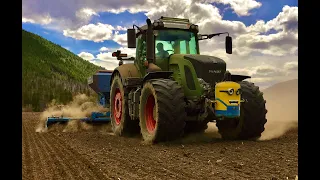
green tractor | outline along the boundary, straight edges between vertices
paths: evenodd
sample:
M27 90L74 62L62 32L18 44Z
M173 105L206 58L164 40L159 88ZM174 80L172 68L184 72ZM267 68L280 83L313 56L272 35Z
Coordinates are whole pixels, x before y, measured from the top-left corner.
M120 62L111 75L110 104L111 123L114 134L121 136L125 135L130 136L140 132L146 142L154 143L182 138L183 134L204 132L208 122L215 122L223 139L255 139L261 136L266 122L266 109L263 94L254 84L244 80L251 76L235 75L227 71L225 61L214 56L200 55L199 46L199 41L223 34L227 34L225 41L226 53L232 54L232 39L227 32L223 33L209 34L204 35L198 34L198 26L190 23L188 19L162 17L152 22L147 18L147 24L141 27L134 25L132 29L127 29L128 48L136 48L136 58L123 59L127 56L119 51L112 53ZM133 60L135 63L123 63L123 60Z

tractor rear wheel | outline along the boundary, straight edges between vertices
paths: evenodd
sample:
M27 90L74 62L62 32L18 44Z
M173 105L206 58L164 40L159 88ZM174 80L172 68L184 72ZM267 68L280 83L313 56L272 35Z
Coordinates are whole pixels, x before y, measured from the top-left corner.
M111 123L112 129L115 134L119 136L126 135L133 135L139 132L139 128L138 121L131 120L130 116L129 115L128 105L126 96L125 89L122 84L121 78L117 73L113 78L111 87L110 98L110 107Z
M173 140L179 138L183 135L185 124L186 115L185 108L184 93L182 87L175 81L168 79L158 79L154 80L150 80L145 83L142 90L140 98L139 116L140 120L140 125L141 133L145 142L150 143L155 143L163 141L168 141Z
M259 88L252 83L245 81L241 81L243 82L239 82L241 86L242 92L242 98L247 100L247 102L242 103L240 109L240 119L217 120L217 126L221 135L223 139L255 139L259 138L264 130L264 126L267 121L266 116L267 111L265 105L266 102L263 97L263 93L259 89Z

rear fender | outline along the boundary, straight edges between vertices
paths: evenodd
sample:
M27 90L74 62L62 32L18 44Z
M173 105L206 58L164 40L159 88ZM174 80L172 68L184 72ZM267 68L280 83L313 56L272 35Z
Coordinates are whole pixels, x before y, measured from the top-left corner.
M135 64L124 64L120 66L116 67L111 76L110 83L111 86L112 82L112 81L115 74L119 74L122 80L123 83L124 81L124 79L132 77L136 77L141 78L141 74Z
M160 78L169 79L170 77L173 73L172 71L157 71L153 72L149 72L143 79L142 83L143 83L144 85L145 81L152 79L158 79Z

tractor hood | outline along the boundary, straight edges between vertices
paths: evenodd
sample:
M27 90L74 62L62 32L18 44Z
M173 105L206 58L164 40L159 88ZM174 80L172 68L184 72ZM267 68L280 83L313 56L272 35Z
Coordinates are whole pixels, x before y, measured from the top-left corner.
M212 84L210 85L215 85L215 83L220 81L224 78L224 74L226 70L226 65L225 61L219 58L213 56L201 55L184 55L184 60L188 60L192 63L195 70L198 78L201 78L208 83Z

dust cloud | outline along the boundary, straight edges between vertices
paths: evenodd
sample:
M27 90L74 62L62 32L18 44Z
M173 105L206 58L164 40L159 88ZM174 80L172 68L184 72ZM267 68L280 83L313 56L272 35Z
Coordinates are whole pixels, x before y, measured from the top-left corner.
M269 140L281 137L283 135L287 132L291 130L298 129L298 81L299 80L295 79L277 84L263 91L264 93L264 97L266 101L266 107L268 111L267 116L267 122L265 126L265 130L262 134L261 138L258 140Z
M221 138L221 136L218 131L218 129L216 125L216 123L210 122L206 125L208 125L208 127L205 131L205 134L214 138Z
M79 94L75 96L74 96L72 101L68 104L64 105L57 104L55 100L54 100L50 103L45 111L41 113L39 123L36 129L36 132L47 132L48 130L45 125L47 117L57 116L59 117L63 116L65 117L78 118L89 117L91 114L91 112L106 112L108 109L105 108L96 103L89 97L84 94ZM89 130L94 128L89 125L81 122L77 120L72 120L67 123L67 124L63 130L63 132L74 132L80 129Z

